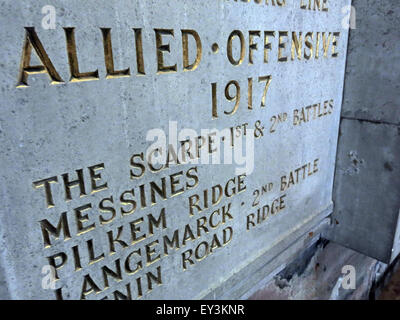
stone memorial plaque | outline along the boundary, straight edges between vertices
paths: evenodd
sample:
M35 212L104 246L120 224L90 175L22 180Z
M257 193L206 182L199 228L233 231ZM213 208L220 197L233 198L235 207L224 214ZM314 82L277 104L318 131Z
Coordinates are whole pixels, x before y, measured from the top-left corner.
M0 114L2 206L0 212L1 269L8 296L17 299L199 299L207 296L239 275L244 276L249 265L262 255L271 260L311 226L331 213L332 191L348 34L343 9L350 1L269 0L251 1L215 0L71 1L42 1L1 1L1 103Z

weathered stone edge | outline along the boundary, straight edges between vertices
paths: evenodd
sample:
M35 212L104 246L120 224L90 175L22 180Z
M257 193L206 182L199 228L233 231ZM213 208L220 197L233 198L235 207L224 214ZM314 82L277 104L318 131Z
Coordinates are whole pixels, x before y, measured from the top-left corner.
M263 250L254 261L238 270L233 270L230 277L220 285L211 288L206 292L202 292L195 299L213 300L228 299L244 299L249 296L248 292L261 281L265 282L266 275L271 278L281 271L300 251L316 242L320 236L330 225L330 219L325 219L333 212L333 203L331 202L326 208L309 217L301 222L294 228L288 232L288 235L281 238L273 246Z

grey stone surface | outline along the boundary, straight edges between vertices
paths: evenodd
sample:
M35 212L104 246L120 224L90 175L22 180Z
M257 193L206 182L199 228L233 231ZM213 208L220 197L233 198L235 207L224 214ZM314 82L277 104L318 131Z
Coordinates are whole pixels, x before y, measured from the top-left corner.
M335 209L333 216L333 230L330 239L387 263L393 260L400 252L400 223L399 219L400 207L400 135L399 64L395 62L399 59L399 46L400 32L398 26L400 11L397 1L357 1L353 1L357 18L356 29L350 31L344 93L344 98L336 168L334 194Z
M383 267L378 261L357 252L334 243L317 242L305 251L301 252L296 260L290 264L270 281L260 287L248 297L252 300L368 300L377 280L378 270ZM354 266L355 274L355 288L344 288L342 284L344 280L343 266Z
M356 29L350 30L347 66L346 73L346 82L342 113L343 117L385 122L399 125L400 123L400 72L400 66L398 62L400 58L400 31L398 24L400 13L400 8L397 0L384 0L380 1L368 0L353 0L356 17Z
M384 262L389 262L392 258L392 247L399 241L395 237L398 222L400 203L400 186L398 182L400 177L400 169L398 160L400 156L400 134L398 127L390 125L343 119L341 123L341 132L337 158L336 178L334 189L335 209L332 217L333 223L332 240L337 241L342 244L365 253Z
M12 299L53 299L61 296L65 299L141 298L146 299L195 299L215 293L215 298L233 296L249 289L240 283L234 288L230 279L258 261L261 268L279 254L291 260L298 241L327 216L332 208L332 189L347 45L347 30L342 29L342 7L349 4L349 0L329 1L329 11L301 10L297 1L288 1L284 8L251 2L168 0L134 1L52 1L57 13L55 29L42 29L43 7L49 3L43 0L19 2L1 1L0 30L2 65L0 111L1 165L0 252L7 289ZM248 123L248 129L257 128L257 120L264 128L264 135L255 140L254 169L239 184L238 164L179 164L154 173L140 156L154 143L145 139L151 129L161 129L169 135L170 121L176 121L178 129L190 128L200 135L202 129L224 129ZM337 42L338 58L324 57L321 49L319 59L291 61L289 43L282 54L288 56L288 62L278 62L278 31L286 31L307 32L340 32ZM17 87L23 45L26 31L25 27L33 28L64 84L51 84L47 74L29 74L28 87ZM227 195L216 205L190 215L189 196L198 195L203 200L204 191L218 185L224 186L235 177L235 195ZM202 42L202 60L195 71L183 71L182 29L196 30ZM98 71L99 79L95 81L72 81L68 56L73 56L73 49L67 52L64 28L74 27L80 72ZM242 30L245 40L245 60L238 66L232 66L227 57L227 39L233 30ZM130 77L117 78L111 74L107 79L101 28L110 28L114 58L114 71L130 68ZM246 221L249 214L285 195L285 208L247 231ZM268 63L263 63L263 36L253 38L259 49L253 50L254 64L249 63L249 30L275 31ZM164 65L177 65L177 71L162 75L157 68L157 49L154 29L174 29L174 37L162 32ZM300 125L294 125L294 109L322 103L319 115ZM241 85L241 100L237 112L230 116L222 111L232 110L233 85L224 96L225 85L233 79ZM144 75L136 65L140 54L135 49L140 43L132 28L142 28ZM281 178L300 168L297 181L287 190L280 191ZM212 83L216 83L219 112L218 120L212 117ZM272 75L265 107L260 107L265 86L257 78ZM37 182L52 177L58 180L50 185L53 201L46 201L45 186ZM150 189L153 182L161 189L164 181L166 185L165 200L156 192L151 205ZM247 109L248 78L253 78L253 110ZM175 233L179 235L179 248L165 248L165 237L172 238ZM287 112L288 119L278 124L274 133L270 131L273 117ZM84 181L72 188L70 197L64 179L75 180L81 173ZM46 267L53 260L59 280L53 283ZM221 224L210 226L211 215L218 209L213 221L222 221L223 210L231 212ZM189 62L196 54L194 39L189 37ZM191 254L194 264L183 264L184 253ZM239 39L235 37L233 57L239 56ZM333 99L333 109L323 110L324 102ZM274 187L261 195L262 187L272 182ZM164 211L166 219L151 223L151 215L158 219ZM32 65L38 65L41 61L32 53ZM213 53L214 43L218 43L220 51ZM201 225L207 219L207 232ZM145 190L146 204L140 196ZM232 181L226 190L233 191ZM132 206L132 199L136 200L136 210ZM332 44L326 53L332 55ZM318 171L313 167L318 161ZM254 200L261 201L253 207Z
M1 299L10 299L10 295L9 295L7 279L3 276L0 280L0 295ZM0 274L3 275L5 274L2 266L0 264Z

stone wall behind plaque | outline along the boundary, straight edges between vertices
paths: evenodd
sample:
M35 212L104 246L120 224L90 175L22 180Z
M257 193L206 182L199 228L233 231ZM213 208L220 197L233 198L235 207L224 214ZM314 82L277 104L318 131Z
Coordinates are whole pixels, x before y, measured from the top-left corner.
M341 126L336 169L334 194L335 206L334 216L335 222L332 239L385 262L391 262L398 254L400 241L398 228L400 208L400 97L400 63L400 31L398 27L398 21L400 17L400 9L397 1L389 0L378 1L357 1L353 2L356 18L356 29L350 31Z

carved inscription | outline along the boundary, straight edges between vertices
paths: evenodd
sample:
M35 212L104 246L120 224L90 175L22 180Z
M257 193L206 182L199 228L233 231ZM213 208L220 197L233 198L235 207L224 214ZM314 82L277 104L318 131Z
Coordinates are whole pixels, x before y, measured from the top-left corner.
M182 78L202 72L212 73L206 62L206 54L213 55L224 53L224 68L235 70L245 67L250 70L233 77L222 75L216 79L207 79L198 84L205 93L204 108L198 111L215 124L214 128L180 140L177 144L165 143L152 149L145 143L136 146L118 167L124 178L112 179L115 163L98 160L65 170L31 178L33 196L42 200L42 218L33 226L40 235L43 258L55 271L56 288L54 292L56 299L139 299L148 297L167 283L169 268L187 273L198 269L204 262L217 262L221 252L234 251L234 240L250 241L263 230L271 231L271 225L293 214L293 205L299 198L297 191L320 180L326 166L325 150L317 150L317 154L304 152L301 162L285 160L279 170L270 171L262 184L253 185L251 172L226 171L226 177L202 178L214 170L224 170L223 165L203 166L204 160L222 154L231 154L247 140L246 150L253 148L256 155L269 140L279 141L282 148L297 150L285 141L286 134L301 135L305 129L322 127L334 118L338 101L330 92L304 103L282 106L282 110L274 110L271 96L278 90L279 73L264 67L319 63L329 64L345 53L341 45L341 30L311 28L300 30L241 27L229 29L221 43L214 42L188 23L178 29L136 24L125 30L132 42L123 46L130 54L116 56L117 37L115 28L104 26L97 28L98 36L82 38L83 28L67 26L61 27L65 50L55 55L41 30L30 26L25 27L19 68L13 90L35 90L34 76L48 78L49 87L55 85L59 88L83 85L94 86L101 81L134 81L140 83L150 76L157 79L179 73ZM238 7L258 6L260 10L295 10L325 16L329 11L328 0L222 0ZM97 49L102 58L101 64L91 68L84 67L91 58L81 53L77 43ZM79 295L72 296L62 280L70 278L79 279ZM266 173L270 158L260 160ZM32 54L36 55L39 64L32 64ZM238 116L243 111L249 112L245 119ZM198 121L198 114L191 114L193 121ZM262 169L255 174L264 177ZM76 41L80 36L85 42Z

